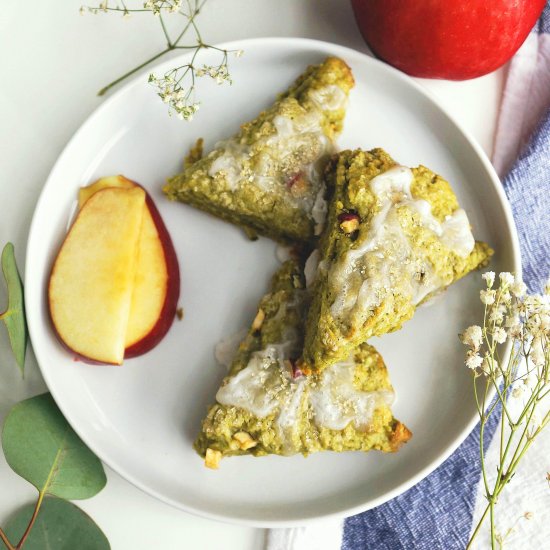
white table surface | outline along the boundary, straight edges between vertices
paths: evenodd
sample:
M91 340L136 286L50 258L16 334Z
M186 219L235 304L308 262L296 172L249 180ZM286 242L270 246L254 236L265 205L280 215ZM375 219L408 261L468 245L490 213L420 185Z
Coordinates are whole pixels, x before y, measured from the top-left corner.
M23 273L26 243L31 217L41 189L54 162L71 136L102 99L96 96L97 89L163 48L163 40L158 22L151 16L137 14L124 21L117 14L79 17L80 0L27 2L4 0L0 15L0 220L0 247L8 240L14 242L19 266ZM262 530L213 522L183 513L149 497L108 469L108 485L98 496L78 504L103 528L114 550L159 548L215 550L257 550L264 547L264 534ZM257 36L302 36L334 42L366 52L366 47L355 25L349 2L341 0L209 0L199 20L204 39L210 43ZM504 74L502 69L488 76L465 82L421 81L490 154ZM5 330L0 328L0 422L14 402L46 390L31 350L27 360L25 380L21 380L11 355ZM20 506L35 498L34 489L11 471L0 452L0 525ZM5 301L5 289L0 288L0 311Z

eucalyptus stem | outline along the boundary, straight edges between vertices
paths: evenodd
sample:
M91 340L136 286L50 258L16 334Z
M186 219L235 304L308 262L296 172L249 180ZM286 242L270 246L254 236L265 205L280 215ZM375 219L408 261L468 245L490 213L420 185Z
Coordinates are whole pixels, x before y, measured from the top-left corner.
M31 530L36 520L43 501L45 495L45 491L40 491L38 499L34 509L33 514L29 523L26 529L19 542L15 548L15 550L20 550L23 546L30 533Z
M7 537L7 536L2 529L1 527L0 529L0 538L8 550L16 550L16 548L12 545Z

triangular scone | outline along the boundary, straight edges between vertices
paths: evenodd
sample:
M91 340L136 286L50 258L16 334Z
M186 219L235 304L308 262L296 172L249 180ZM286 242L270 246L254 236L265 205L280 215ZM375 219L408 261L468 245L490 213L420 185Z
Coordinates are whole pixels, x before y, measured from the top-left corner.
M310 66L274 104L252 121L242 125L238 135L217 144L215 149L205 157L193 163L188 163L183 173L170 179L164 189L169 198L187 203L245 228L248 232L262 234L282 242L308 241L321 230L326 211L326 205L323 199L322 176L324 165L334 150L334 140L341 131L349 92L355 83L350 69L342 59L329 57L320 65Z
M322 374L306 376L296 366L296 360L301 353L303 338L303 322L309 299L304 286L303 275L297 263L291 260L285 263L273 279L271 292L262 299L258 313L247 336L240 346L229 372L216 396L217 403L210 407L194 447L205 458L207 466L215 467L223 456L250 454L261 456L269 454L288 455L326 450L340 451L377 449L384 451L394 451L411 437L411 432L392 416L391 405L394 395L383 360L373 347L365 344L351 353L348 359L325 370Z
M382 148L368 151L342 151L327 168L326 177L327 192L330 197L326 227L320 241L312 304L308 314L303 362L311 369L320 370L347 357L352 350L373 336L377 336L399 329L406 320L410 319L419 304L476 268L486 265L493 252L487 244L475 241L465 212L461 209L449 183L422 165L411 169L398 165Z

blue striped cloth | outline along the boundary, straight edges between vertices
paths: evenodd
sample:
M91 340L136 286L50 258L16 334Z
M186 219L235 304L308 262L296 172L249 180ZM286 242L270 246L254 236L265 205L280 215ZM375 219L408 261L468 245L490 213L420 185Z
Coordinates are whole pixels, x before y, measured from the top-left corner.
M429 476L404 494L377 508L346 519L343 533L342 550L397 550L401 549L434 550L463 549L468 542L480 476L479 441L479 423L456 452ZM519 234L524 272L524 280L532 292L541 292L550 272L550 109L548 109L527 145L515 162L503 182L504 187L513 211ZM550 0L536 28L539 33L550 33ZM497 415L492 415L485 432L487 447L497 426Z

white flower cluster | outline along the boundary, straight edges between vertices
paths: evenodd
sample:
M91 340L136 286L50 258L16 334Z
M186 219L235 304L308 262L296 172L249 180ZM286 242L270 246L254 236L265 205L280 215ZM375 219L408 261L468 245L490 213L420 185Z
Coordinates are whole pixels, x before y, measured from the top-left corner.
M544 295L527 295L526 285L518 278L507 272L500 273L498 279L499 285L494 288L496 277L494 272L487 272L482 275L487 287L480 291L480 298L485 307L484 327L474 325L467 328L460 336L462 342L468 347L465 360L466 366L475 371L479 370L489 376L503 374L496 359L498 345L510 340L519 346L525 360L537 368L548 367L550 352L548 342L550 334L550 293L548 288ZM517 390L514 395L519 395L522 390Z
M148 0L143 4L143 8L147 10L151 10L154 15L159 16L163 10L168 13L174 13L178 12L181 8L182 4L182 0Z
M172 71L161 78L157 78L154 74L150 74L148 81L156 87L158 91L157 93L164 103L168 104L172 112L173 111L179 119L190 121L199 108L200 104L190 100L193 91L192 87L186 90L180 86L179 81L182 78L177 79L177 73L182 67Z
M218 85L220 85L227 82L227 83L232 84L232 80L229 73L227 63L223 63L217 67L213 66L203 65L203 67L196 70L196 77L202 77L207 76L215 80Z
M79 10L81 16L87 13L95 14L96 15L101 12L106 13L109 11L118 12L122 12L123 17L126 18L130 17L130 12L143 11L150 11L156 16L160 16L163 11L166 13L175 13L179 12L182 6L183 0L148 0L143 3L143 9L128 9L125 3L117 4L109 6L109 0L103 0L96 6L81 6Z

